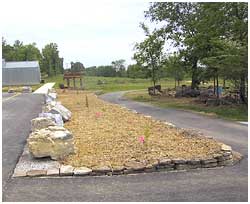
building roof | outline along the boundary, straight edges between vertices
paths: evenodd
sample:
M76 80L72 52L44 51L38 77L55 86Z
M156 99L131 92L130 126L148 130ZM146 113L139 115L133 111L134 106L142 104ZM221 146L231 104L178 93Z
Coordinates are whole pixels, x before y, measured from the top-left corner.
M6 60L4 65L6 65L2 68L38 68L39 66L39 62L37 61L22 61L10 62L6 62Z

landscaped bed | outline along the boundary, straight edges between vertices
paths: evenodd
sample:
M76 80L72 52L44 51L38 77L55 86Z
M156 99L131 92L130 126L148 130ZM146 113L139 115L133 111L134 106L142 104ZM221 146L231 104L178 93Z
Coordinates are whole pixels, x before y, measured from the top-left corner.
M58 89L58 100L73 113L70 121L66 123L64 127L68 129L73 133L76 150L76 153L65 158L61 163L75 167L87 167L93 169L103 168L118 169L122 169L130 167L139 169L155 167L160 164L169 163L173 163L182 165L189 162L189 164L200 164L196 167L213 167L220 163L223 165L224 160L231 160L232 156L227 149L222 151L221 144L212 139L201 136L198 134L192 134L182 129L178 129L161 121L157 121L149 117L131 111L118 105L110 104L99 99L91 92L69 91L63 92ZM207 165L210 163L214 164L211 166Z

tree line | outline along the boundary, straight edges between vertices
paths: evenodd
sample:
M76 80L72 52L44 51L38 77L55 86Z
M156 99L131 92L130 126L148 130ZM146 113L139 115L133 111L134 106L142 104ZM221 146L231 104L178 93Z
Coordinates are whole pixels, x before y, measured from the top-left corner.
M24 45L22 41L16 40L13 44L13 45L8 44L4 38L2 38L2 58L6 60L7 61L39 61L40 68L42 75L53 76L60 74L62 74L64 70L63 65L63 61L64 59L59 56L58 44L54 43L50 43L44 46L44 47L40 53L40 51L37 47L35 43Z
M192 79L191 89L198 89L201 81L213 79L218 88L218 79L228 80L232 81L240 92L240 97L243 102L247 103L247 89L248 81L247 77L248 67L248 4L245 2L217 2L213 3L183 2L156 2L150 4L149 9L145 13L145 18L162 26L150 31L147 25L141 23L140 25L146 35L145 40L136 44L134 58L138 64L149 71L154 84L162 77L161 73L165 71L171 73L177 81L182 79L184 73L188 73ZM170 45L176 48L178 51L168 54L165 51L165 45Z

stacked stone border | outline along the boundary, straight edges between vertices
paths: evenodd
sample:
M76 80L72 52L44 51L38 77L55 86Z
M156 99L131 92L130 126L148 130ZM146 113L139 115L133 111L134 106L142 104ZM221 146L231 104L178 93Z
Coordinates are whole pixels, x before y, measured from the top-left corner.
M104 166L92 169L87 167L73 167L69 165L61 165L58 161L54 161L49 159L35 159L31 157L26 146L23 153L20 158L13 175L13 177L41 177L58 176L56 177L65 176L101 176L108 175L106 176L129 174L146 173L150 172L167 171L171 172L180 171L187 171L195 169L207 168L208 169L234 165L236 163L240 161L242 157L239 153L232 151L231 147L224 144L221 145L221 152L213 155L214 156L204 159L195 159L187 160L179 158L173 159L163 159L159 160L153 164L148 165L144 165L140 162L134 161L129 162L123 166L112 167Z
M22 154L18 162L14 171L13 177L45 177L54 176L58 177L65 176L101 176L108 175L106 176L129 174L146 173L151 172L166 171L170 172L183 171L190 171L188 170L207 168L205 169L215 168L233 165L238 162L242 159L242 155L240 153L233 151L231 147L220 142L221 146L220 151L208 157L204 158L185 159L181 158L170 159L166 158L159 159L152 164L144 164L136 160L130 161L126 163L122 166L111 167L107 166L102 166L93 168L85 167L86 166L79 167L75 167L68 165L63 165L56 161L52 160L49 158L39 158L39 159L32 157L26 145ZM200 133L195 130L190 130L186 129L178 128L174 125L168 122L163 122L171 128L174 128L181 132L187 136L196 137L205 137ZM139 113L133 110L127 109L134 113L139 114ZM144 116L148 118L151 118L151 116ZM128 108L122 107L126 109Z

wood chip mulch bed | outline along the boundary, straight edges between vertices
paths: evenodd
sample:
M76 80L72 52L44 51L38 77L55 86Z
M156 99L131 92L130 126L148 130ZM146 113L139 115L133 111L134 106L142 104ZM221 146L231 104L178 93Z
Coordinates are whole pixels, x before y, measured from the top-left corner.
M81 91L70 91L62 92L62 90L58 90L58 100L73 113L70 121L63 126L73 133L76 153L67 157L63 161L59 161L64 165L70 165L76 168L83 167L91 168L95 172L119 172L128 173L132 170L152 170L165 168L170 170L175 169L179 169L209 167L223 166L233 161L233 155L230 147L222 144L213 139L205 137L197 133L173 127L163 121L158 121L144 115L136 113L118 105L111 104L99 99L93 93Z

